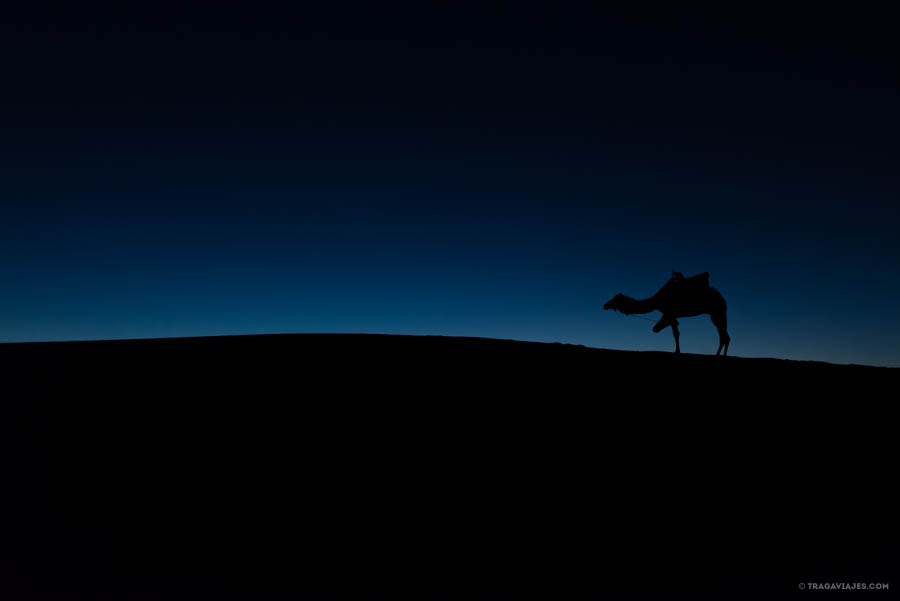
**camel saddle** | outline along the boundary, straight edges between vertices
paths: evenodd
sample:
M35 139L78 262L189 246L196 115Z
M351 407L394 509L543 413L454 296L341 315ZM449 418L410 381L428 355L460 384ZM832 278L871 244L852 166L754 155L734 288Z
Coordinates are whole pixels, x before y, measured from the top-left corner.
M669 281L660 289L660 293L673 294L680 296L689 296L695 294L702 289L709 288L709 273L705 272L697 275L686 278L678 272L674 272Z

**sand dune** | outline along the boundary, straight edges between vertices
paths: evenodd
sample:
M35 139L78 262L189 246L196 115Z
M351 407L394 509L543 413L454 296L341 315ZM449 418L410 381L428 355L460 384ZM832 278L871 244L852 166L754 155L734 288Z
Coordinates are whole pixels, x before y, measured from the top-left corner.
M893 534L897 404L892 401L900 370L762 359L629 352L489 339L360 335L283 335L0 345L5 377L2 423L5 475L0 595L8 599L389 598L407 594L420 598L593 598L605 592L624 598L681 593L713 598L791 597L798 594L798 584L812 581L889 582L899 564Z

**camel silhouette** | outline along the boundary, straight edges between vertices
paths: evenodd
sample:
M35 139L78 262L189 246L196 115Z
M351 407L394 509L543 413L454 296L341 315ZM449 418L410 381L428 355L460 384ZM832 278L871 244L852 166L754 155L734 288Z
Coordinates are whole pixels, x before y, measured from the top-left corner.
M648 313L655 310L660 310L663 314L652 330L656 333L671 325L676 346L675 352L680 353L678 322L677 318L709 314L719 334L719 345L716 355L722 354L726 356L731 337L727 333L726 301L719 291L709 286L709 272L687 278L673 270L673 275L659 291L650 298L637 300L619 293L604 305L605 310L612 309L628 315Z

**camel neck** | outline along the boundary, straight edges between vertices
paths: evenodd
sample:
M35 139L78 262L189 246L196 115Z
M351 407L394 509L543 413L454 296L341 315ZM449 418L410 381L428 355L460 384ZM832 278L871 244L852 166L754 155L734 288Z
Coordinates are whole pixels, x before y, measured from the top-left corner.
M622 307L624 311L630 314L648 313L656 310L656 301L655 297L639 300L627 297L627 306Z

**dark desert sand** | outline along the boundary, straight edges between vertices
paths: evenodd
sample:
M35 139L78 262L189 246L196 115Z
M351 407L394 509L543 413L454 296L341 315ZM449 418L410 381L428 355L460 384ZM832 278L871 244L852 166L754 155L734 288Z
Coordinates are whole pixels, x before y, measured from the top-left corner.
M797 590L805 582L888 582L899 588L896 529L897 369L763 359L611 351L564 345L467 338L360 335L281 335L0 345L5 384L0 419L4 462L0 597L8 599L391 599L406 596L425 599L618 598L664 598L680 592L695 598L777 598L828 594Z

